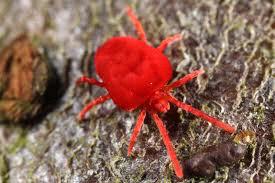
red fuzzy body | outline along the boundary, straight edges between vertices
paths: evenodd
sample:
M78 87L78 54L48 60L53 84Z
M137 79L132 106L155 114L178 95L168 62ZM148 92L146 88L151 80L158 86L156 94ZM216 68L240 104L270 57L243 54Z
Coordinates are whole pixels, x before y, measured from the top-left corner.
M155 48L150 46L143 41L130 37L115 37L106 41L97 51L95 57L95 65L97 74L100 76L114 103L124 110L132 110L140 106L158 90L162 88L171 78L172 74L172 70L170 62L162 52Z

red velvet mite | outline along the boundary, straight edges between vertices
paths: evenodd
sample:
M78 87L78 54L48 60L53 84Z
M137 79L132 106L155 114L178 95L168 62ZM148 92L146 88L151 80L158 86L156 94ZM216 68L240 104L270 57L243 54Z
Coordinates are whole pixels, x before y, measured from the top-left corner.
M99 47L95 55L95 70L102 80L102 83L94 79L83 76L77 80L77 84L86 83L106 88L108 94L98 97L85 106L79 114L79 120L82 120L87 112L94 106L107 100L112 99L117 106L124 110L129 111L137 109L141 110L131 136L128 148L128 157L131 153L147 113L149 113L156 124L162 137L176 174L180 178L184 177L182 168L163 122L159 117L157 113L166 113L170 108L169 101L180 108L197 116L230 133L234 132L235 128L223 122L216 119L193 107L178 100L171 95L171 90L181 86L204 72L201 70L197 70L170 84L168 82L172 76L172 68L168 59L163 53L164 49L173 42L181 40L182 36L179 34L169 37L162 41L160 45L156 48L150 46L147 42L146 35L141 24L130 7L127 7L127 13L136 30L138 35L138 39L130 37L113 37L106 41L103 45Z

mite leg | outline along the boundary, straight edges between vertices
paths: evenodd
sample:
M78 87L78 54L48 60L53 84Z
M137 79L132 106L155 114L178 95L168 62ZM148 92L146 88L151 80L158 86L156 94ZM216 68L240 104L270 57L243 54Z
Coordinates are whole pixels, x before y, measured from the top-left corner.
M167 99L172 103L186 111L191 113L213 124L213 125L218 127L230 133L234 133L236 130L235 128L219 120L212 117L197 109L189 105L179 101L174 97L170 95L167 95Z
M151 115L157 126L159 130L165 145L169 156L171 159L176 175L180 178L184 177L183 176L183 171L180 163L178 159L177 158L176 153L170 139L168 135L168 133L162 121L158 116L156 113L152 112Z
M140 22L137 18L132 9L128 6L126 8L127 14L129 17L131 21L136 29L139 39L140 39L145 42L147 42L147 40L145 32Z
M191 80L204 73L204 71L202 70L198 70L194 71L192 73L188 74L180 79L172 83L165 87L165 89L169 91L170 90L174 88L176 88L180 86L185 84Z
M84 84L82 83L87 83L92 85L96 85L102 87L104 86L104 84L100 82L93 78L85 77L87 76L83 76L79 78L76 82L77 85Z
M182 36L180 34L176 34L176 35L169 37L166 38L166 39L161 42L161 44L156 48L162 52L168 45L173 43L174 42L178 41L182 39Z
M85 106L81 111L78 116L79 121L82 121L85 115L90 109L96 105L104 102L109 99L110 99L110 95L108 93L107 95L101 96L95 99Z
M133 130L133 132L131 136L129 144L128 149L127 155L130 156L135 143L137 139L137 137L141 129L144 122L144 120L146 116L146 110L144 109L142 109L141 113L139 115L135 126Z

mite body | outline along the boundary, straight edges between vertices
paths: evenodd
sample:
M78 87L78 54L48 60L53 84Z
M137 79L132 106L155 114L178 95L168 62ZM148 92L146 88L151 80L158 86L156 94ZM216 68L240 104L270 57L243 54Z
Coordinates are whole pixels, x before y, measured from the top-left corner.
M151 47L143 41L128 37L116 37L108 40L98 49L95 58L95 64L97 73L104 82L104 85L113 101L121 108L128 111L135 109L146 102L154 93L162 88L171 79L172 73L171 65L166 56L164 56L161 50Z
M164 49L173 42L181 40L182 36L179 34L169 37L162 41L158 47L154 48L148 44L145 33L140 23L132 10L128 6L127 13L136 29L138 34L138 39L130 37L115 37L108 40L99 47L95 55L95 65L96 71L102 80L102 83L94 79L83 76L77 80L77 84L87 83L99 86L105 88L109 93L96 99L95 99L85 106L83 110L79 113L78 117L80 121L84 118L85 114L94 106L107 100L112 99L117 106L127 111L131 111L139 108L141 110L131 136L128 149L128 155L130 155L142 126L147 113L149 113L156 124L159 130L174 168L176 175L181 178L183 174L182 168L163 122L159 117L157 113L166 113L170 108L170 102L183 109L197 116L230 133L234 132L235 128L206 114L199 110L174 98L171 94L171 90L181 86L204 72L201 70L197 70L170 84L168 82L172 76L172 68L168 59L163 53Z

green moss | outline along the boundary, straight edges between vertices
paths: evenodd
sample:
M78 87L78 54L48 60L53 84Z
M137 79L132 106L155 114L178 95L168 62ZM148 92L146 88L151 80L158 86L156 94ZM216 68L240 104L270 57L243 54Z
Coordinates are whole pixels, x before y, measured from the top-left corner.
M142 165L138 170L136 175L135 173L133 177L132 176L133 182L141 182L142 178L142 177L144 174L146 170L145 169Z
M12 154L14 154L19 150L26 146L27 142L27 134L25 130L22 129L18 130L22 132L19 132L20 134L16 140L15 141L15 142L8 146L7 151L7 153Z
M264 179L264 183L274 183L274 180L271 180L274 178L269 177L271 178L269 178L265 180Z
M167 168L166 171L164 178L164 182L167 183L172 183L172 179L174 172L171 168Z
M2 179L2 182L4 183L8 182L9 176L9 167L8 162L6 158L3 154L0 154L0 175Z
M254 115L255 113L255 118L258 123L262 123L265 119L265 106L264 108L263 104L260 105L255 107L253 111Z
M216 171L215 176L215 180L219 182L225 182L228 178L229 174L228 176L229 170L229 168L227 167L222 167L224 168L220 168L219 171Z
M119 178L115 178L114 183L121 183L122 182Z

